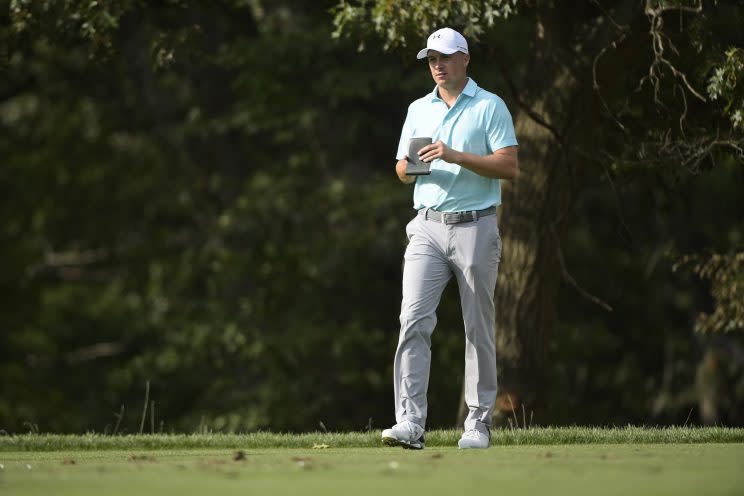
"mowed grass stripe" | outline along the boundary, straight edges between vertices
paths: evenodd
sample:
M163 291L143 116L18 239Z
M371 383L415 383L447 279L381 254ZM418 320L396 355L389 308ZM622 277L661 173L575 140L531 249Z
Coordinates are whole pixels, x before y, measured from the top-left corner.
M21 452L0 453L0 493L16 496L78 496L85 495L130 496L134 494L155 494L159 496L244 496L248 495L367 496L410 494L433 496L489 492L559 496L690 496L739 495L744 484L744 472L740 469L744 444L599 444L540 446L495 446L488 450L459 450L453 446L428 448L422 451L403 450L398 448L258 449L234 450L124 450Z
M109 436L91 433L82 435L30 434L0 436L0 452L22 451L149 450L184 449L213 449L312 448L317 445L326 445L333 448L350 448L381 447L379 431L365 432L333 433L316 432L300 434L261 432L242 434L170 434ZM627 426L618 428L561 427L493 430L492 445L560 445L583 444L668 444L707 443L744 443L744 429L723 427L678 427L652 428ZM427 447L456 446L461 430L434 430L426 433L426 443Z

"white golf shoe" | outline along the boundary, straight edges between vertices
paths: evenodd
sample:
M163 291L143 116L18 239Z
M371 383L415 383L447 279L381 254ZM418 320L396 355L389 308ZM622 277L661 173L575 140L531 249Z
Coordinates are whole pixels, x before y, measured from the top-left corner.
M400 446L406 449L424 449L424 428L410 421L403 421L390 428L382 431L382 441L385 445L392 446Z
M490 435L482 432L476 429L470 429L463 433L458 443L458 447L461 449L484 449L489 447L490 443Z

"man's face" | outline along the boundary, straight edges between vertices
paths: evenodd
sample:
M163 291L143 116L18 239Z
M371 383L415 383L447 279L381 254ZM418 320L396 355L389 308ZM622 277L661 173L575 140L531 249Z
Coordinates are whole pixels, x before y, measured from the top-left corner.
M429 66L433 79L437 85L446 87L459 85L466 77L466 69L469 62L469 55L460 52L456 52L450 55L444 54L434 50L429 50L427 57Z

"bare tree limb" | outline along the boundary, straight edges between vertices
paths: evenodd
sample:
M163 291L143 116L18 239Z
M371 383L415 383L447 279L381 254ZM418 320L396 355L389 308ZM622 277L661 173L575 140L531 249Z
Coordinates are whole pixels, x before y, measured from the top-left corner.
M627 31L621 34L618 38L603 48L595 58L592 65L593 83L593 88L597 93L603 106L615 123L619 126L622 131L627 132L626 128L613 113L609 107L601 92L597 77L597 65L599 61L605 54L609 48L615 49L618 45L624 41L627 35Z
M606 8L597 0L591 0L602 12L609 21L615 26L618 31L627 31L630 27L626 25L621 25L617 22L615 20Z
M597 304L605 310L609 312L613 310L610 305L599 298L591 294L580 286L572 275L568 272L562 251L560 241L553 225L550 228L555 239L556 245L556 252L563 279L567 282L585 298L593 303Z
M685 73L681 71L670 61L664 55L667 45L673 53L679 55L678 51L669 38L663 31L663 14L670 11L687 12L697 14L702 13L702 0L697 0L694 6L667 6L662 3L656 6L652 6L653 0L646 0L644 12L649 19L650 27L649 33L651 37L654 58L650 66L648 75L641 79L641 85L647 80L654 88L654 98L656 103L662 105L658 96L665 66L677 79L681 80L685 88L692 94L703 102L708 101L689 82Z
M626 25L622 25L617 22L606 8L597 0L591 0L621 35L606 46L602 48L593 61L592 67L593 83L593 88L596 92L604 108L617 126L624 132L628 132L627 128L621 122L610 108L601 91L597 76L597 67L600 60L607 52L610 48L615 49L625 40L630 30L630 26Z
M561 134L553 125L549 123L537 112L529 105L522 100L517 89L517 87L509 73L503 65L499 63L497 66L502 74L511 94L519 107L536 123L549 131L560 145L563 145L563 138ZM496 59L500 60L501 56L497 56Z

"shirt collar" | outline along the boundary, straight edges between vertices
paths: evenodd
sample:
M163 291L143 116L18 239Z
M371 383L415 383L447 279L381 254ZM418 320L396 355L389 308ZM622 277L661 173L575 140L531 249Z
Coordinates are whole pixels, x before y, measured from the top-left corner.
M473 97L476 93L478 89L478 85L476 83L473 79L469 77L465 87L462 92L462 94L469 97ZM431 93L431 101L440 100L442 99L438 95L438 86L435 86Z

